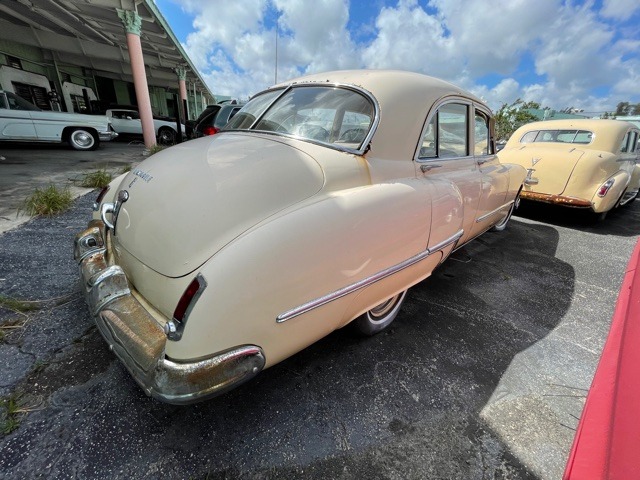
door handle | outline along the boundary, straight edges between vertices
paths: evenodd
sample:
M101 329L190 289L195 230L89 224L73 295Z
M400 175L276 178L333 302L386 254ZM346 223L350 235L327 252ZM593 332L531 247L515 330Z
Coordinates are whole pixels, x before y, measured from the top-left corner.
M436 168L439 168L443 165L435 164L424 164L420 166L421 171L424 173Z

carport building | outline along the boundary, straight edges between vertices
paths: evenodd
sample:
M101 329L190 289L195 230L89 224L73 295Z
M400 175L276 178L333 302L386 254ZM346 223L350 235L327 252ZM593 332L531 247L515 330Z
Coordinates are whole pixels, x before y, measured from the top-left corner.
M176 117L176 103L182 119L195 119L208 103L215 103L215 98L196 69L152 0L3 0L0 4L0 88L15 93L43 109L85 113L99 113L111 105L130 105L139 108L147 145L151 140L146 131L153 131L151 115Z

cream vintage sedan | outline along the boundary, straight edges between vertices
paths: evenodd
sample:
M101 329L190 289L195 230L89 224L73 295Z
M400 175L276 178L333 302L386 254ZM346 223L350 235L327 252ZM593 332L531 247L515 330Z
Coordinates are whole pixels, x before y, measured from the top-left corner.
M95 205L96 217L75 239L75 251L90 309L104 338L142 388L152 397L180 405L215 396L241 383L349 323L368 336L386 328L397 315L408 288L426 278L451 252L489 229L503 230L515 206L526 172L522 166L501 164L495 156L491 113L481 100L449 83L414 73L391 71L340 71L307 76L278 85L254 96L219 134L181 144L153 155L128 174L115 180Z
M578 120L535 121L516 130L499 154L501 160L522 165L529 170L521 196L524 199L592 210L598 219L603 219L610 210L637 198L640 187L640 130L631 123L613 120Z

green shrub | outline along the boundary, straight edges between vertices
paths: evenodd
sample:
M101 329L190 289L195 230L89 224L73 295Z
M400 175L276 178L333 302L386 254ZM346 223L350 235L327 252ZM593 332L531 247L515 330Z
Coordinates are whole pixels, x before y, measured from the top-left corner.
M84 177L80 183L80 187L91 188L102 188L106 186L110 183L112 179L112 175L104 169L87 174L84 174L83 177Z
M19 210L24 210L29 216L52 216L65 211L70 207L73 201L73 197L68 187L61 189L52 184L43 189L37 188L33 194L24 201L22 206Z

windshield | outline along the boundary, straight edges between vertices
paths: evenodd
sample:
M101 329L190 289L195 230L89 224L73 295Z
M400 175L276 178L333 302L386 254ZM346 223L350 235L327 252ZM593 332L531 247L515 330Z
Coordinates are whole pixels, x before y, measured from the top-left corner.
M375 109L372 101L363 94L354 90L330 86L308 86L300 85L289 89L282 95L283 90L271 91L255 97L232 119L225 129L249 129L291 135L296 137L329 144L348 149L360 149L367 136L375 119Z
M9 108L12 110L21 110L36 111L40 111L40 109L31 103L16 95L10 92L5 92L7 96L7 100L9 104Z

